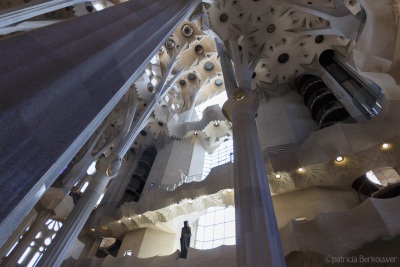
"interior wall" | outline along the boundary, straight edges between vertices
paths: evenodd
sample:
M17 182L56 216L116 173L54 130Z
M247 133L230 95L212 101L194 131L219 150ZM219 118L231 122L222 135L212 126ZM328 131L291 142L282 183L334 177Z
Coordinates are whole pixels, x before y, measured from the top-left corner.
M174 250L175 234L165 232L156 230L151 228L147 228L145 234L143 241L140 247L140 252L139 250L138 258L147 258L157 256L161 256L173 254Z
M147 180L156 184L173 184L178 182L181 178L180 170L186 175L194 175L202 173L204 157L204 150L195 136L180 140L173 141L166 146L161 150L158 153Z
M192 138L191 142L193 143L193 152L191 161L189 169L187 175L191 176L192 175L197 175L202 174L203 170L203 169L205 154L206 153L198 138L195 136L190 137Z
M80 241L76 238L73 244L68 252L64 257L64 260L69 258L71 257L75 259L79 259L82 253L85 248L85 244Z
M150 228L145 228L133 231L125 234L117 257L123 257L126 250L132 250L132 256L139 258L148 258L156 256L161 256L168 255L172 254L175 250L175 246L174 246L176 235L174 234L161 231Z
M311 220L323 212L335 212L348 210L360 204L360 202L355 192L341 191L318 187L313 187L305 189L278 195L272 197L277 220L278 228L285 226L290 220L297 218L306 218L307 220Z
M146 230L145 228L141 229L140 229L126 233L123 238L121 246L118 253L117 257L123 257L126 251L128 250L132 250L132 256L137 257L138 257L141 245L143 241Z
M312 118L309 110L306 105L305 106L301 95L296 90L292 90L283 96L270 98L267 102L262 101L258 110L257 122L258 130L262 149L263 148L290 143L298 140L306 136L310 131L316 127L316 123Z

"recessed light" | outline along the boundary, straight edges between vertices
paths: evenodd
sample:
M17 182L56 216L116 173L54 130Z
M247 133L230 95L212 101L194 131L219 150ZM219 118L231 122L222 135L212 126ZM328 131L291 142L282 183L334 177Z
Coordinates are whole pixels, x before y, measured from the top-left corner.
M123 221L119 220L118 219L118 223L121 223Z
M143 216L139 214L138 216L139 218Z
M300 221L306 221L308 220L304 217L298 217L293 220Z
M299 169L298 167L298 172L302 173L305 172L305 169L301 167Z
M229 193L230 193L234 190L230 189L225 190Z
M281 177L281 175L280 174L276 174L275 177L276 179L280 179Z
M383 143L381 147L383 149L389 149L390 148L390 144L386 143Z
M344 159L344 157L342 156L338 156L335 161L338 162L342 162Z
M130 217L128 217L128 220L132 220L132 218Z
M188 203L191 204L193 203L193 200L188 200Z
M217 121L215 124L214 122L214 126L217 126L215 127L219 126L219 124Z
M93 228L91 228L91 231L94 232L96 230Z
M195 132L194 135L197 135L197 132Z

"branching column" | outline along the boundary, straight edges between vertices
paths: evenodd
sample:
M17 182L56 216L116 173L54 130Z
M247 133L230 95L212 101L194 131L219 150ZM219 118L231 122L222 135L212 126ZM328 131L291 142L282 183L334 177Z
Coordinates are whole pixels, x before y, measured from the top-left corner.
M233 126L234 158L235 209L236 211L236 241L237 267L264 267L269 266L274 267L285 266L285 260L282 249L280 238L266 174L265 164L263 160L257 129L255 118L259 104L259 96L253 91L240 88L236 88L223 107L224 113L232 122Z

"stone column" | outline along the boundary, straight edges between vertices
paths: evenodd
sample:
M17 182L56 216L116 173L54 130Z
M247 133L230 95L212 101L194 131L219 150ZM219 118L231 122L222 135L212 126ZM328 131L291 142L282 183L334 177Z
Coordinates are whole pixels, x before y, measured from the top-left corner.
M103 160L100 164L99 168L95 174L93 180L85 191L83 195L73 210L70 214L60 230L57 232L56 236L48 248L43 255L37 266L54 266L52 267L60 266L66 254L86 222L99 198L105 189L111 177L115 176L119 171L121 164L121 160L119 159L103 158Z
M46 190L56 179L62 170L75 155L144 70L149 61L176 28L199 4L200 0L136 0L122 3L98 12L76 18L5 39L0 42L0 57L2 61L0 68L0 100L0 128L7 130L0 132L0 148L5 152L0 155L0 184L8 185L0 188L0 247L28 213Z
M31 242L35 240L35 236L43 229L47 220L51 218L52 214L52 210L41 210L35 220L29 228L29 230L24 234L22 239L19 240L17 245L10 254L5 260L2 264L2 266L7 267L14 267L19 265L17 262L28 247L29 247ZM30 262L27 259L26 262ZM31 258L31 256L26 257Z
M269 266L273 267L286 266L277 225L266 173L265 164L263 160L255 118L259 104L259 96L253 91L240 88L236 88L223 107L224 113L233 124L234 160L235 209L236 213L236 241L237 267L264 267Z

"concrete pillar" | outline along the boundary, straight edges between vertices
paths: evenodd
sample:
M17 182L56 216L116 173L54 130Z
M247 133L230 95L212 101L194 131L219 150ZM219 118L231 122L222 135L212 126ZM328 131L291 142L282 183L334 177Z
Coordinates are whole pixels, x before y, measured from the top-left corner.
M237 267L260 267L271 266L275 267L286 266L282 248L273 205L268 183L265 166L262 155L255 118L259 104L259 96L254 91L240 88L236 88L223 106L224 112L233 125L234 161L235 208L236 214L236 241Z
M19 265L17 262L25 251L30 245L31 242L35 240L35 236L44 228L46 221L51 218L52 214L52 210L42 210L38 215L35 220L32 224L29 229L24 235L22 239L20 239L17 245L10 254L5 260L2 264L2 266L7 267L14 267ZM28 258L33 257L28 255L25 262L29 262ZM34 252L30 254L36 254Z
M46 190L55 180L64 168L71 160L143 71L149 61L185 17L189 15L201 1L198 0L135 0L116 5L101 11L5 39L0 42L0 55L3 63L0 67L1 100L0 111L1 116L0 128L7 130L0 132L0 147L5 153L0 154L0 184L8 186L0 186L0 220L0 246L6 241L10 234L28 213Z
M60 230L58 231L56 236L43 255L37 266L60 266L66 254L83 227L91 213L96 203L106 187L112 175L109 176L105 173L108 173L111 165L115 163L115 159L113 162L110 158L103 159L100 163L100 166L93 179L72 212L70 214ZM118 166L112 171L114 172L119 170Z
M140 154L138 155L132 152L132 153L128 151L128 154L127 165L130 166L127 170L127 171L119 173L113 180L106 192L102 202L103 203L112 202L110 203L116 202L114 203L120 202L124 194L126 187L130 181L133 173L134 172L136 168L140 158ZM117 206L117 204L114 206L113 207Z

